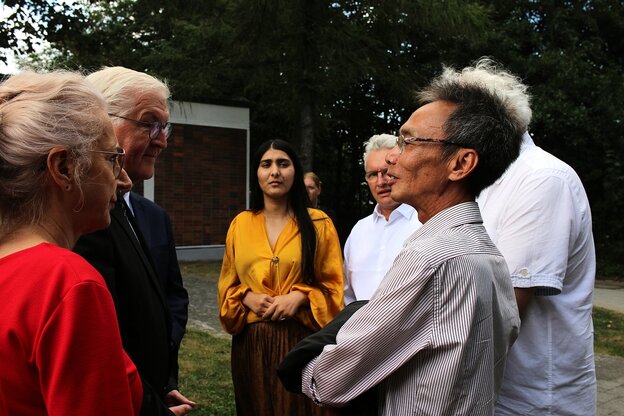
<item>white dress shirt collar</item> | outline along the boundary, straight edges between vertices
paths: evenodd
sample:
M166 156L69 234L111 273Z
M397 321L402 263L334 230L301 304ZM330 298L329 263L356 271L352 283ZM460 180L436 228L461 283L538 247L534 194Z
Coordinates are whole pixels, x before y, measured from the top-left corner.
M391 212L387 222L391 222L400 216L408 220L412 219L411 218L416 212L412 207L406 204L401 204ZM381 220L386 221L385 216L381 213L381 209L378 203L376 205L373 212L373 220L375 223Z

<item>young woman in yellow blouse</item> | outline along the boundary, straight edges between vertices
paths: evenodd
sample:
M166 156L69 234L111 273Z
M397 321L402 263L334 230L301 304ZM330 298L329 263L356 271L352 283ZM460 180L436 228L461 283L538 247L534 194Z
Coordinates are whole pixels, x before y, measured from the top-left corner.
M240 213L233 220L227 234L225 252L218 288L221 322L225 330L232 335L232 374L235 391L237 415L306 415L323 414L322 410L304 396L288 393L280 383L275 372L275 367L298 341L327 324L343 307L343 279L341 250L336 231L330 219L320 210L306 208L308 204L301 163L289 143L279 140L272 140L261 144L252 162L251 210Z

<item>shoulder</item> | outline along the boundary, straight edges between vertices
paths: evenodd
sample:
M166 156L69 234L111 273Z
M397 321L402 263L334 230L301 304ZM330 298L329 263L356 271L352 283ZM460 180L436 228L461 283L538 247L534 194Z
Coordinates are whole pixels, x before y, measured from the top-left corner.
M586 197L583 185L578 175L571 166L551 154L536 146L532 146L523 150L519 157L507 170L500 179L493 184L490 193L504 194L512 200L522 197L523 205L530 206L531 201L540 201L542 204L557 203L570 198L577 200L577 203L584 205Z
M322 226L329 224L333 226L333 222L327 213L319 209L312 208L308 208L308 212L312 221L317 227Z
M358 221L353 227L351 231L351 234L358 233L366 231L371 227L374 225L374 215L372 212L371 214L359 220Z
M521 153L517 160L509 167L509 174L504 175L504 177L509 177L510 180L519 180L533 178L560 178L566 182L572 183L578 181L578 176L572 167L565 162L548 152L537 146L532 146Z
M321 210L312 208L307 208L311 219L316 230L320 235L324 235L326 233L334 234L338 235L334 224L332 220L326 213Z
M246 210L237 214L232 220L230 224L230 229L233 229L237 227L247 227L252 225L257 220L262 217L261 213L256 213L250 210Z
M37 262L47 269L51 276L63 275L62 281L66 287L71 287L77 284L88 282L100 285L105 285L103 278L98 271L81 256L73 252L51 244L43 244L38 247L36 256ZM50 281L57 281L51 277Z
M134 192L131 192L131 202L135 205L140 205L143 209L157 213L161 215L166 215L166 210L154 202Z
M317 228L322 227L326 227L330 225L333 229L335 227L333 221L327 213L319 209L312 208L308 208L308 212L312 221Z
M318 221L322 220L329 219L329 216L323 211L319 209L313 208L308 208L308 212L312 221Z

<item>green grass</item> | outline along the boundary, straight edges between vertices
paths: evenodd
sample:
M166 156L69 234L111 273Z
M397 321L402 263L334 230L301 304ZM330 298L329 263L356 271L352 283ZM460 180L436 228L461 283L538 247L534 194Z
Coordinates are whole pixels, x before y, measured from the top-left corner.
M187 397L198 404L191 414L195 416L216 415L222 416L229 415L235 415L234 394L231 377L230 362L230 340L216 337L198 330L190 329L186 333L181 346L179 356L180 369L179 378L179 390Z
M594 341L595 353L602 354L624 357L624 314L622 314L598 307L594 307L593 314L595 337Z

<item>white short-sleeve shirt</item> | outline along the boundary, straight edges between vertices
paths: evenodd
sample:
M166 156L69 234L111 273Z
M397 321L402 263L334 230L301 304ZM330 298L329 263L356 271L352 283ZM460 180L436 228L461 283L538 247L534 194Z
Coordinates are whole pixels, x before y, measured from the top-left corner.
M389 269L407 237L408 237L421 226L417 213L414 208L406 204L402 204L392 211L387 221L381 213L378 203L372 214L360 220L353 228L345 244L344 253L344 295L345 305L357 300L369 300Z
M536 146L527 132L523 139L520 156L499 179L479 196L478 200L486 228L492 239L502 253L510 269L513 286L517 288L535 288L535 296L529 303L519 335L509 354L502 386L497 404L497 415L547 415L556 414L585 415L596 414L596 384L593 347L592 300L595 275L595 255L590 207L582 184L578 176L570 166Z

